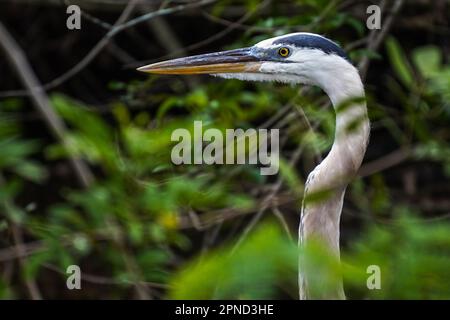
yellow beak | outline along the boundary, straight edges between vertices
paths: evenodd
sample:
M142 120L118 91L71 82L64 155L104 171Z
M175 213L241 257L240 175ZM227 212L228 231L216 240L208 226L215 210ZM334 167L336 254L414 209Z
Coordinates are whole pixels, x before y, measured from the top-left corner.
M244 49L239 49L220 52L193 56L170 60L144 66L137 69L139 71L156 74L206 74L231 73L258 72L261 62L257 57L253 55L250 48L242 48Z

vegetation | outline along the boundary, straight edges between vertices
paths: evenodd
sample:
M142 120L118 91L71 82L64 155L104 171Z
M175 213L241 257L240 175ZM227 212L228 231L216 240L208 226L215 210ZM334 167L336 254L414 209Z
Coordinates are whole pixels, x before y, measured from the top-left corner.
M306 31L327 35L345 47L364 77L367 66L366 89L372 128L370 145L358 178L348 188L342 219L343 265L339 265L319 243L300 253L300 257L309 257L311 274L326 283L343 273L347 297L357 299L450 299L450 144L450 120L449 1L406 1L396 15L390 14L398 1L385 3L381 32L366 29L366 3L362 1L243 1L219 0L208 5L146 21L117 35L80 73L45 91L51 107L67 126L63 137L51 137L47 119L35 110L32 98L23 92L9 92L23 87L9 59L0 59L0 273L0 297L6 299L25 298L106 298L296 299L298 249L295 242L305 177L331 146L334 136L334 115L327 98L318 88L302 88L270 83L252 83L203 77L147 77L134 71L145 59L160 60L174 54L192 54L251 45L265 38L296 31ZM81 31L67 31L64 6L45 2L18 4L8 0L0 5L0 22L6 26L22 48L43 84L77 63L106 32L97 18L112 25L125 7L118 5L107 8L92 1L80 1L86 10ZM210 128L280 128L281 172L276 176L262 176L256 165L174 165L170 159L172 147L171 134L177 128L193 129L193 120L201 120ZM66 290L67 266L75 264L82 268L82 290ZM71 161L81 158L94 178L85 185L79 185ZM370 264L381 268L381 290L369 290L366 285ZM158 9L161 3L144 8L130 0L131 18ZM155 35L165 31L174 36L163 41Z

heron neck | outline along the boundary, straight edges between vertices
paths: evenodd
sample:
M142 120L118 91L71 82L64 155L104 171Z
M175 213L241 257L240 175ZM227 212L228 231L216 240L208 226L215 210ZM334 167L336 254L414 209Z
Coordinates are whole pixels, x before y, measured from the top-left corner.
M346 71L340 81L322 86L328 95L334 107L336 120L334 142L328 155L320 165L329 169L326 179L330 186L335 184L334 180L348 182L357 172L363 160L369 139L370 126L365 99L364 88L357 70L352 65L352 69Z
M336 115L335 139L332 148L327 156L309 175L305 187L299 231L299 244L304 245L311 241L318 241L339 258L340 254L339 245L340 235L339 231L340 219L345 191L349 181L355 176L363 160L369 137L369 121L365 102L361 98L350 104L351 99L364 97L363 85L356 69L352 67L352 70L347 70L338 80L330 83L329 79L320 85L332 101ZM300 295L301 299L314 298L344 299L345 297L341 280L336 281L326 293L313 294L308 284L308 270L299 273Z

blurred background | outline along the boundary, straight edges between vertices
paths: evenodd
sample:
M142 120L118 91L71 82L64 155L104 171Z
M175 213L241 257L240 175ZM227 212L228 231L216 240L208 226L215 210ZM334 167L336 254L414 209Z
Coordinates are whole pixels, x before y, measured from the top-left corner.
M318 247L307 253L326 268L316 268L317 277L330 277L330 270L344 273L346 293L349 299L450 299L450 46L450 0L363 1L353 0L238 1L114 0L0 0L0 297L4 299L220 299L297 299L297 230L305 177L328 152L334 137L334 113L326 96L317 88L226 80L205 76L148 76L135 71L136 67L173 57L248 46L266 38L298 31L316 32L335 40L347 51L365 82L372 129L369 147L358 176L347 189L341 224L343 271ZM174 128L192 128L193 120L201 120L212 128L280 128L281 168L277 176L261 176L256 165L173 165L169 158L174 144L169 138ZM67 6L75 4L82 10L80 31L66 28ZM381 7L381 30L367 29L367 6L375 4ZM81 290L69 290L66 286L69 265L78 265L82 272ZM368 290L366 284L368 265L381 267L381 290Z

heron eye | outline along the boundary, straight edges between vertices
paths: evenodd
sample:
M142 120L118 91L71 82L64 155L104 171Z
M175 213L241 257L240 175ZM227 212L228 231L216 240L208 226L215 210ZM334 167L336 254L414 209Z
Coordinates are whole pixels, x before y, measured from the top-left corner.
M290 52L289 48L283 47L282 47L278 50L278 54L282 57L286 57L289 56Z

